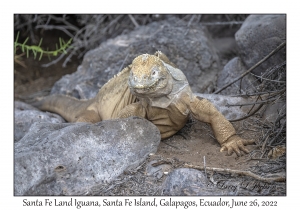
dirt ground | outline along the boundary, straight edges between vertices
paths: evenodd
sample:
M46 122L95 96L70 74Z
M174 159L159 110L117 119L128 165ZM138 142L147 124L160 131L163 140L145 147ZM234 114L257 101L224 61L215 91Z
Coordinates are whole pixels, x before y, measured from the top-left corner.
M226 168L238 170L247 170L251 166L257 164L257 161L249 161L249 154L245 154L238 158L235 154L228 156L226 152L220 152L220 145L214 137L213 133L209 124L204 123L200 122L193 122L185 127L182 132L187 134L181 135L180 133L171 137L171 138L161 141L156 155L160 155L163 159L168 158L176 158L180 161L192 164L192 165L203 166L205 160L205 165L208 167L222 168ZM258 139L258 132L250 131L244 131L241 136L247 139ZM247 150L252 151L256 149L256 145L247 145ZM238 126L236 123L235 125L236 129Z

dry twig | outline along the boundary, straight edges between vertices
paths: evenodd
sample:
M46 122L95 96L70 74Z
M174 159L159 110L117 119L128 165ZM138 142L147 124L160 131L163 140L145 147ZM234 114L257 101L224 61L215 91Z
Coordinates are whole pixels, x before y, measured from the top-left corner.
M189 168L191 168L201 170L209 170L216 172L225 173L235 174L245 176L249 176L257 180L267 182L285 182L286 180L286 178L284 177L274 177L265 178L267 177L262 177L249 171L245 171L228 169L219 168L209 167L198 166L189 164L185 164L182 166Z
M220 92L228 87L237 81L242 78L246 75L248 74L253 70L260 65L269 58L281 49L286 45L286 42L281 43L276 49L275 49L262 59L249 69L237 78L233 80L233 81L219 89L220 90L215 91L214 94L216 94Z

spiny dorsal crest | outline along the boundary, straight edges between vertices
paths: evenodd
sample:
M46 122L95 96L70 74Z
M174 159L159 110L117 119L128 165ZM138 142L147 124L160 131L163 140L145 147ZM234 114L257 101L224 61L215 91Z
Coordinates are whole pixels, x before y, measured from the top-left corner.
M156 56L147 54L142 54L134 59L132 63L132 68L131 70L134 76L140 78L144 76L149 76L151 73L153 66L157 66L158 67L163 65L163 64L160 59Z

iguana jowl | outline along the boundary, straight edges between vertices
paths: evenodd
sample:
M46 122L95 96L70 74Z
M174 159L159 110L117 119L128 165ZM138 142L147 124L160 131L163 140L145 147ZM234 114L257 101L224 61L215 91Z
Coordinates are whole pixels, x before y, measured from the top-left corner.
M245 140L236 135L235 129L227 119L207 100L193 95L185 75L162 53L158 50L154 55L144 54L137 57L133 60L132 64L125 68L119 73L107 82L100 90L95 98L88 100L79 100L71 97L60 95L52 95L47 97L38 103L37 106L41 110L54 112L59 114L69 122L86 122L95 123L103 120L119 118L124 118L132 116L137 116L145 118L155 124L160 131L162 139L170 137L182 128L185 124L190 114L196 119L203 122L210 123L214 132L216 138L221 145L221 151L228 150L229 156L234 152L239 156L241 150L247 153L249 152L244 145L253 144L254 140Z

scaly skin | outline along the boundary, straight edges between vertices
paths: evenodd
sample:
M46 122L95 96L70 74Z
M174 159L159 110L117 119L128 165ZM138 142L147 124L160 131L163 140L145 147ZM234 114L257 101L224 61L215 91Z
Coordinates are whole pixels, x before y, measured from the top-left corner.
M237 136L234 128L228 120L207 100L193 95L185 75L162 53L159 51L152 55L144 54L135 58L132 63L104 85L95 98L88 100L78 100L70 97L59 95L50 95L36 105L42 110L54 112L59 114L70 122L89 122L94 123L103 120L119 118L124 118L132 116L137 116L145 118L155 124L160 131L162 139L168 138L177 132L184 126L190 114L196 119L203 122L210 123L214 132L216 138L221 146L221 151L227 150L230 156L234 151L239 157L242 151L246 153L249 152L244 145L253 144L255 140L245 140Z

